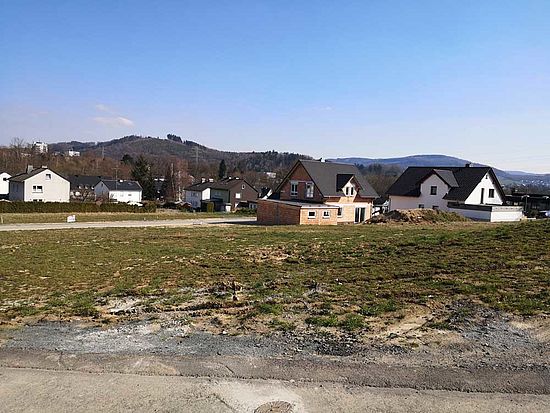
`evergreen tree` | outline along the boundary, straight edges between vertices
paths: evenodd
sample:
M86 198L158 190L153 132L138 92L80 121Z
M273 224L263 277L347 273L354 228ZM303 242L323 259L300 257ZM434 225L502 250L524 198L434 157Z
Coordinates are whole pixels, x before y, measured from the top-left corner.
M220 180L224 178L225 178L227 171L225 160L222 159L219 165L218 173L218 177Z
M141 154L135 162L134 166L131 173L133 179L139 182L142 188L142 194L143 198L151 200L155 199L155 186L153 176L152 177L151 165Z

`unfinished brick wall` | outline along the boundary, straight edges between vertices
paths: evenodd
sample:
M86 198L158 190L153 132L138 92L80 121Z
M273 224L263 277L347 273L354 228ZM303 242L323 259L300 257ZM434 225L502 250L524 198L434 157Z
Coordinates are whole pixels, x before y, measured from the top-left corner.
M337 225L338 222L337 217L337 209L317 208L302 208L300 215L300 224L305 225ZM309 218L309 212L315 210L316 214L315 218ZM330 215L327 219L323 217L323 211L328 211Z
M257 223L264 225L295 225L300 224L300 207L269 201L271 200L258 200L257 217Z

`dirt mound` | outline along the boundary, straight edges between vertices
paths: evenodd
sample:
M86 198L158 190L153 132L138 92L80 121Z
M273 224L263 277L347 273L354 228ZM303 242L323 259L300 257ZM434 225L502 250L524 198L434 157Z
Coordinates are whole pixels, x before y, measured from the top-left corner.
M446 212L438 210L426 209L413 209L411 210L394 210L382 215L378 215L370 219L367 223L385 223L396 222L419 223L427 222L431 223L442 222L458 222L469 221L469 219L453 212Z

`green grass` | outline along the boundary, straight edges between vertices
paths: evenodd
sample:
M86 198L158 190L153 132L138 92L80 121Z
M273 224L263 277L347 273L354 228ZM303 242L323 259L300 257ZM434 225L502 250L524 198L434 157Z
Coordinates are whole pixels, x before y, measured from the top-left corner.
M172 210L160 210L155 213L122 213L118 212L114 213L110 212L78 213L4 213L0 214L0 225L5 224L36 223L61 223L66 222L68 215L76 215L77 222L96 222L119 221L133 221L156 220L185 219L194 219L227 217L229 214L217 213L205 213L201 212L195 213Z
M304 319L312 326L357 330L364 327L363 317L398 317L401 310L430 302L446 304L461 299L517 314L550 314L550 221L538 221L513 224L458 223L454 224L312 227L266 227L246 226L186 228L117 228L20 232L0 232L0 320L37 315L98 316L99 303L109 299L131 296L146 300L150 308L163 309L189 305L214 317L223 313L248 314L246 320L268 320L282 315ZM238 301L233 301L231 286L234 280L238 286Z

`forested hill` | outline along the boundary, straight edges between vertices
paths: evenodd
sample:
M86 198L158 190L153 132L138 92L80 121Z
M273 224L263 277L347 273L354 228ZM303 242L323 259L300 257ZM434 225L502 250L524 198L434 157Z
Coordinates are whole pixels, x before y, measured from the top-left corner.
M134 158L143 155L154 161L177 158L187 161L190 166L199 163L217 164L222 160L242 171L271 171L284 169L289 167L298 159L312 159L308 156L299 154L273 151L257 152L232 152L213 149L189 140L183 140L175 135L168 135L168 139L162 139L155 137L147 137L133 135L109 141L93 143L75 141L50 144L50 151L57 151L62 152L72 149L83 154L92 153L97 156L103 156L119 160L128 155Z

